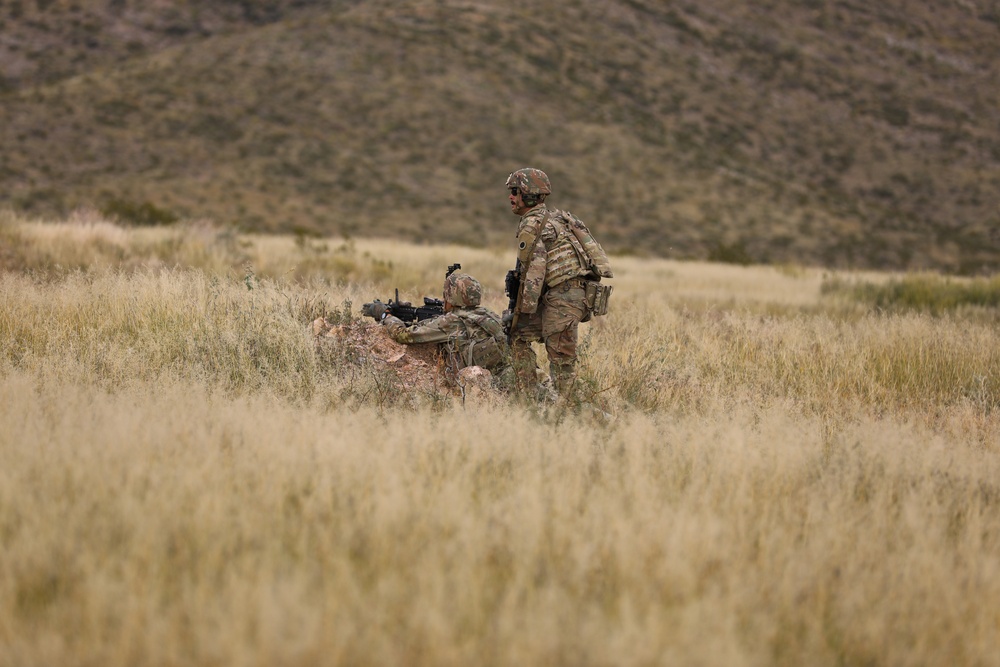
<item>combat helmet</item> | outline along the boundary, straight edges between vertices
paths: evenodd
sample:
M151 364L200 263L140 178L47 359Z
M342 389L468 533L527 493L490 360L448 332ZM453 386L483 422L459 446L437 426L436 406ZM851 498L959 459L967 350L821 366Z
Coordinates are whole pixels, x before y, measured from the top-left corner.
M506 183L508 189L518 188L526 202L529 198L538 201L543 200L546 195L551 194L551 186L549 178L542 170L526 167L513 172L509 176Z
M482 288L479 282L468 274L455 272L447 276L445 280L443 293L446 301L457 307L473 308L480 304L482 293Z

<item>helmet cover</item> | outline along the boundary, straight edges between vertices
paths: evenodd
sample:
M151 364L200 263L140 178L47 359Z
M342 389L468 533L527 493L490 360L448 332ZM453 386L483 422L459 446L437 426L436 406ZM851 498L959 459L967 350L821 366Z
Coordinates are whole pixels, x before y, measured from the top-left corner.
M475 307L480 304L482 293L482 288L479 282L468 274L455 272L446 277L443 292L446 301L457 307Z
M524 194L531 195L546 195L551 194L551 186L549 178L543 171L534 168L526 167L513 172L509 175L506 185L507 189L516 188Z

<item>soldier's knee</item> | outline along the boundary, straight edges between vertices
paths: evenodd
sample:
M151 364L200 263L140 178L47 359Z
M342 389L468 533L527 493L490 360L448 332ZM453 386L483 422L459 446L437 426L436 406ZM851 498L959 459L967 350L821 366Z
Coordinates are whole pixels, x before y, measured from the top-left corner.
M511 357L515 362L520 361L529 360L533 361L535 358L534 352L530 345L526 344L522 345L511 345Z
M576 349L555 345L550 346L546 345L546 352L551 364L567 365L571 366L576 363L577 358Z

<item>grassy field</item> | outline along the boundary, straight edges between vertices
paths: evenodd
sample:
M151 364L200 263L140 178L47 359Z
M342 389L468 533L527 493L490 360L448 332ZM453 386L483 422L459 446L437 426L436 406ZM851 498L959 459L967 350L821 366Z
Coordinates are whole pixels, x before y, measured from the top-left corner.
M456 261L484 282L487 305L501 310L509 251L395 242L239 235L202 225L127 230L82 212L60 225L0 215L0 667L41 665L943 665L999 665L1000 654L1000 317L990 299L953 297L997 290L996 283L923 276L823 272L794 266L752 267L617 257L611 315L583 326L582 382L611 421L543 413L500 398L464 402L448 394L383 392L387 370L348 355L316 354L309 323L320 314L341 322L359 318L359 304L398 288L407 298L439 292L445 266ZM892 297L916 280L925 298Z

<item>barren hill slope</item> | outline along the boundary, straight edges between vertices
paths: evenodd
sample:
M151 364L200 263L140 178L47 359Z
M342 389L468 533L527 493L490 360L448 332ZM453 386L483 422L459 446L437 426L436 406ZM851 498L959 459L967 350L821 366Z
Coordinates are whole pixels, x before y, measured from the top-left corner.
M572 208L613 250L670 256L977 272L997 270L1000 247L1000 9L990 0L938 4L891 0L873 5L852 0L671 2L664 0L541 0L533 5L447 0L140 3L128 0L35 1L1 6L0 204L51 215L89 204L149 223L177 216L208 216L246 228L392 236L482 244L507 243L515 221L507 210L502 183L510 170L529 164L548 170L555 186L552 205Z

